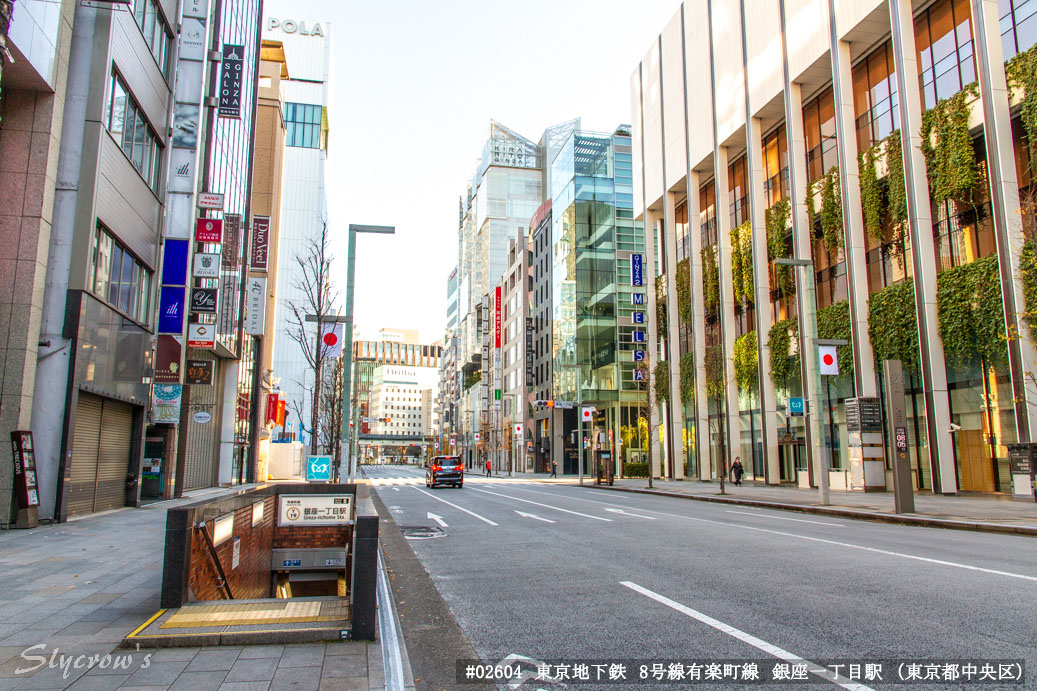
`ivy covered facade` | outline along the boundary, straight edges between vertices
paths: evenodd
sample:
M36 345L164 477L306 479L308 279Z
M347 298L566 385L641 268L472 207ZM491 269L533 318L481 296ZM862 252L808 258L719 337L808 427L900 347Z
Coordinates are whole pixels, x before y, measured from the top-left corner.
M828 480L832 489L892 489L889 460L863 474L850 458L844 401L857 397L883 397L883 360L898 359L904 364L910 464L917 491L1013 493L1007 445L1037 439L1037 381L1029 372L1037 358L1030 315L1037 311L1037 184L1037 21L1018 0L890 0L851 7L824 1L788 0L746 10L737 3L684 3L634 72L635 209L660 247L656 299L678 308L651 310L659 360L680 365L663 370L671 394L652 420L662 428L656 475L714 480L738 457L752 480L816 487L822 447L832 451ZM798 345L806 341L804 270L774 265L776 257L812 260L818 337L846 342L838 348L839 373L812 386L812 359ZM819 431L787 412L790 397L819 401ZM795 19L796 35L782 36Z

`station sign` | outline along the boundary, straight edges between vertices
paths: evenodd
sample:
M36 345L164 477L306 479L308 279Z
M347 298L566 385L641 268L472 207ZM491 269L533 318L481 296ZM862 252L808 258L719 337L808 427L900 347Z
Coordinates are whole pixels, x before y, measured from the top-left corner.
M346 525L352 518L353 494L306 494L300 495L280 494L279 499L279 527L289 527L331 525Z

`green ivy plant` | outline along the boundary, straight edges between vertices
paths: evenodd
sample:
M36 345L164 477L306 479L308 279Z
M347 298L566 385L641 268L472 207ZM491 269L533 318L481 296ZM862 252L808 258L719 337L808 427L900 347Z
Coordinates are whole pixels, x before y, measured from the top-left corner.
M756 335L756 331L752 330L737 338L734 344L734 363L735 379L740 391L751 393L758 391L758 347Z
M820 213L821 227L826 248L830 255L834 256L839 248L843 248L843 223L840 191L839 170L834 165L825 175L821 192L821 208Z
M871 237L880 242L884 239L883 216L884 212L882 187L879 181L876 170L876 159L884 142L880 142L858 154L859 180L865 229Z
M767 232L768 258L772 263L775 258L786 258L792 256L791 240L788 234L788 225L791 209L789 200L783 198L767 209L765 215ZM794 278L791 266L774 266L774 273L777 280L777 287L782 297L790 297L794 291Z
M990 366L1003 362L1007 356L1003 302L997 254L992 255L942 271L937 279L937 303L939 330L948 364L960 371L965 371L978 362Z
M792 353L792 343L794 336L798 335L798 321L795 316L775 323L768 332L768 340L771 379L777 387L788 392L791 382L800 377L800 360L796 353Z
M735 303L743 305L754 303L755 287L753 259L751 222L747 221L730 231L732 280Z
M700 253L702 266L704 299L704 306L707 317L717 317L719 313L720 302L719 295L719 276L717 254L717 246L713 244L702 248Z
M678 314L680 325L685 326L690 323L692 310L691 305L691 292L690 287L689 260L686 258L679 261L676 268L676 274L675 278L678 306Z
M919 347L913 279L909 278L893 284L869 296L869 337L877 364L888 359L901 360L905 368L910 371L918 372Z
M726 396L725 383L725 368L722 348L720 343L706 347L704 355L704 367L706 371L707 393L707 399L719 402L722 408L722 402Z
M922 149L925 158L931 197L936 205L950 200L972 203L975 188L982 182L981 172L968 126L969 112L968 100L979 95L976 83L971 83L955 95L941 101L923 114L921 131Z
M1023 245L1020 261L1020 269L1024 290L1025 310L1024 317L1028 323L1032 338L1037 339L1037 238L1031 237Z
M656 366L653 375L655 391L655 397L658 402L665 403L669 401L669 369L667 360L660 360Z
M695 390L695 358L693 353L689 352L681 356L679 364L680 388L681 401L686 404L690 403L694 400Z
M666 296L665 278L664 274L656 277L655 282L656 306L657 333L664 335L668 333L668 326Z
M1037 169L1037 44L1029 49L1013 57L1006 65L1006 73L1010 87L1023 90L1023 98L1019 108L1020 119L1027 136L1031 173Z

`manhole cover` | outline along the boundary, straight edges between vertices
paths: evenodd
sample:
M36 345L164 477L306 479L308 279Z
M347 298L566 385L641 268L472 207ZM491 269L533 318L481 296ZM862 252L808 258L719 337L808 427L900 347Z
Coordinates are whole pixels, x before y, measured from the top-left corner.
M400 526L400 530L406 539L431 539L444 537L446 534L441 528L432 526Z

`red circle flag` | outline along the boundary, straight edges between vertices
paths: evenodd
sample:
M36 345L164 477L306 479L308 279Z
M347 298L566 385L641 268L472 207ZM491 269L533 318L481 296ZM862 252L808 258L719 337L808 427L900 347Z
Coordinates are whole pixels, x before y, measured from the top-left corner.
M824 364L829 366L833 364L834 363L834 359L831 354L826 353L823 357L823 360Z
M337 335L333 332L327 332L323 337L323 341L326 346L334 346L338 341Z

